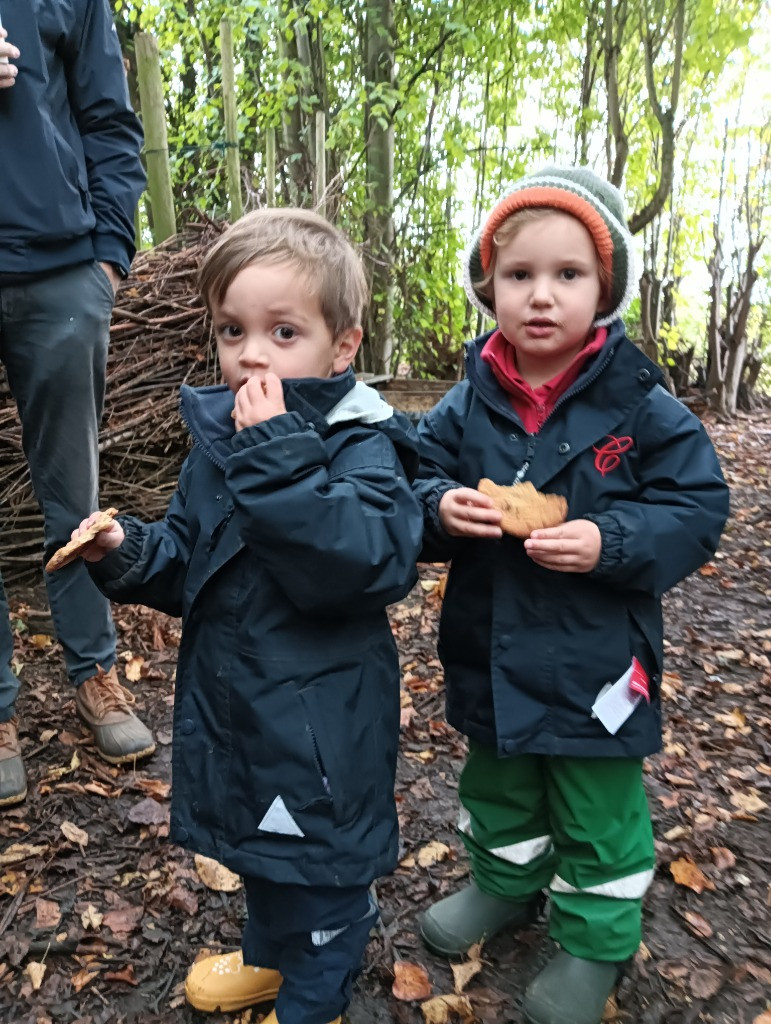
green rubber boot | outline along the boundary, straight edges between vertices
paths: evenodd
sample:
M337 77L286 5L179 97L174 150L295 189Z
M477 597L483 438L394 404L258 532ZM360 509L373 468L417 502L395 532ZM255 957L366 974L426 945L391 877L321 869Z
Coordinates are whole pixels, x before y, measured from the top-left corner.
M541 894L526 902L516 903L502 900L483 893L472 880L467 887L435 904L422 915L419 921L420 935L426 946L435 954L449 957L462 955L473 945L491 937L506 928L514 930L527 926L537 918L543 902Z
M560 949L530 984L525 993L523 1004L525 1019L529 1024L584 1024L600 1024L607 999L614 991L623 972L622 966L614 962L581 959Z

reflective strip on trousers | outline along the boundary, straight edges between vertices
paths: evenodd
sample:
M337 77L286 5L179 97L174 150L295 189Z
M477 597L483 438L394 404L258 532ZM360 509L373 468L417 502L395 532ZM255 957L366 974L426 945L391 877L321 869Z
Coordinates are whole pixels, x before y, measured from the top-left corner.
M487 850L488 853L510 863L520 865L529 864L545 854L550 853L553 848L551 836L545 835L516 843ZM470 815L466 808L462 807L460 811L457 826L459 831L474 838L471 824Z
M550 889L555 892L570 894L589 893L613 898L626 900L641 899L647 890L653 878L654 869L649 869L625 877L591 886L582 889L575 887L556 875L550 884Z

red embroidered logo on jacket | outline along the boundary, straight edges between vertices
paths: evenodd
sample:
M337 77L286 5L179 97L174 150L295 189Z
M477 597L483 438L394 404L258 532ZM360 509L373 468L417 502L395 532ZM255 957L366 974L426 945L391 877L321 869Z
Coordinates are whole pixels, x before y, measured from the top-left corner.
M621 460L620 455L632 448L634 443L631 437L622 437L618 438L613 435L607 435L609 440L601 446L593 446L596 456L594 462L595 467L603 477L619 467Z

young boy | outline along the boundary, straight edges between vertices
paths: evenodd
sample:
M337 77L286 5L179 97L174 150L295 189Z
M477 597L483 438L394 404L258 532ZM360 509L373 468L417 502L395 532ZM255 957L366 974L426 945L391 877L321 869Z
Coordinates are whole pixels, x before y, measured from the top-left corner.
M422 517L410 484L417 467L417 441L409 424L368 387L355 381L351 365L362 337L361 317L367 291L360 261L344 235L314 213L290 209L251 212L227 230L204 259L199 285L211 312L224 385L182 391L181 408L194 442L164 521L147 525L125 515L86 552L93 576L111 600L143 603L184 618L175 695L171 840L222 862L244 877L248 916L240 952L198 961L187 976L186 997L197 1009L232 1011L278 996L267 1024L338 1024L377 912L368 893L373 879L394 868L397 852L397 823L393 792L399 724L399 665L385 607L410 591L421 541Z
M661 595L713 555L728 511L728 494L714 451L699 421L661 386L662 373L626 337L620 316L633 293L632 247L618 190L585 169L552 168L524 179L493 209L466 258L467 291L474 306L497 320L497 328L467 345L466 377L422 420L419 492L426 516L426 559L452 561L440 626L439 651L445 669L448 721L469 737L469 755L460 780L460 833L471 857L472 881L466 888L431 907L421 919L421 934L432 951L451 956L506 927L524 926L537 914L541 889L551 890L550 934L561 948L525 992L525 1015L532 1024L599 1024L606 999L641 941L641 900L654 872L652 827L642 780L642 758L660 747ZM501 532L502 513L476 487L483 476L505 486L522 480L568 499L568 520L560 526L533 531L524 542ZM615 715L597 698L610 687L621 710Z

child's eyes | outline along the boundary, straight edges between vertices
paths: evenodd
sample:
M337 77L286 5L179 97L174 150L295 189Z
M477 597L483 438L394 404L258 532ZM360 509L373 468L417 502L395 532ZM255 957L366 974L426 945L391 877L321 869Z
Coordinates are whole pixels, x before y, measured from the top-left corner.
M578 277L578 271L574 268L564 268L561 273L563 278L568 281L573 280Z
M216 334L226 340L234 340L240 337L241 332L239 327L234 324L224 324L216 326Z
M286 324L282 324L274 328L274 336L280 341L289 341L294 339L297 333L294 327Z
M511 276L518 281L523 281L527 279L528 275L526 270L519 269L513 271Z

